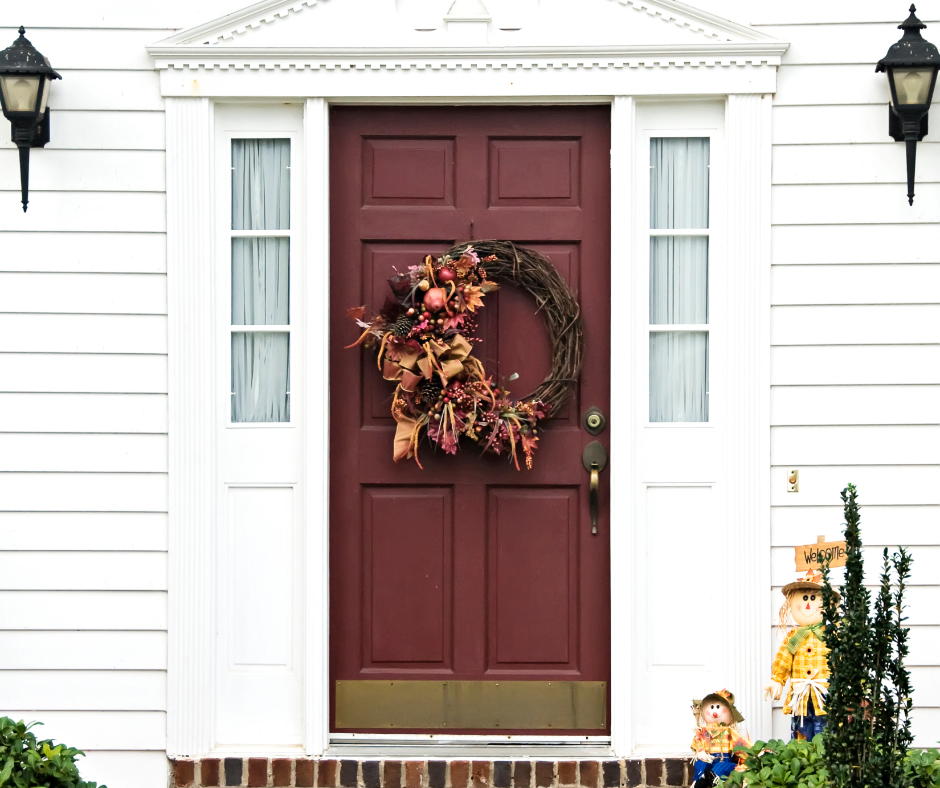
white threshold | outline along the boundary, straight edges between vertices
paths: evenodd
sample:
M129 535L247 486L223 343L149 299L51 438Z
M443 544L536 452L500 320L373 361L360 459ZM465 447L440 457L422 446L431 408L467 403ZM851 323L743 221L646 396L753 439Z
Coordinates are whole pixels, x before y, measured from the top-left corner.
M323 758L372 759L431 759L454 760L468 759L503 760L554 760L605 759L615 757L610 736L586 736L580 737L560 736L515 735L395 734L332 734Z

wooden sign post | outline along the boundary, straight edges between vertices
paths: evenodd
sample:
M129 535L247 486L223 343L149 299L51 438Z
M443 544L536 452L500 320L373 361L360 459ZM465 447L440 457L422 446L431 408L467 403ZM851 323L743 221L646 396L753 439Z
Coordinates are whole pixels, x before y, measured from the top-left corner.
M818 535L817 543L795 547L795 562L797 571L801 571L813 569L819 569L821 560L828 558L830 568L846 566L847 556L847 549L845 540L827 542L824 535Z

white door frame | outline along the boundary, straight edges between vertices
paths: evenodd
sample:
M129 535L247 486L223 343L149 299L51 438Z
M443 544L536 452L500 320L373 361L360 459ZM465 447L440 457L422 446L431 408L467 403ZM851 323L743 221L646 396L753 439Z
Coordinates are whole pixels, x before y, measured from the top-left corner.
M761 675L770 658L765 628L769 606L769 438L770 108L783 43L718 47L703 44L699 53L663 51L522 53L483 49L433 53L371 52L338 54L200 49L192 46L152 46L166 102L167 148L167 252L169 324L170 544L169 565L168 756L202 757L214 749L215 486L217 482L213 410L216 398L213 361L212 280L214 102L267 102L280 95L305 106L306 255L305 518L305 709L305 751L318 756L329 746L329 509L328 505L329 391L327 369L330 343L327 311L308 307L321 303L329 272L329 106L341 103L455 104L608 103L611 107L611 249L618 253L610 284L621 303L634 303L632 209L647 181L633 173L635 102L694 96L725 99L727 239L726 266L738 307L727 310L729 374L725 382L728 436L725 445L726 510L732 548L730 562L739 573L736 641L731 673L753 731L769 730L770 705L760 700ZM618 332L628 331L612 369L610 426L611 462L611 747L617 758L633 754L630 627L633 598L630 575L637 482L634 471L636 403L629 377L634 369L632 320L617 324ZM529 79L523 92L505 77L507 69L523 71Z

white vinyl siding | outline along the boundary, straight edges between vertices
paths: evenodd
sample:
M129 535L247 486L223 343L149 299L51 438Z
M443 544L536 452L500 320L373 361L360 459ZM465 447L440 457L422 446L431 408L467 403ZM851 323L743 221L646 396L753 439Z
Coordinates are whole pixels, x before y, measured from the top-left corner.
M30 210L24 215L19 206L19 174L5 120L0 128L0 383L0 713L45 723L37 732L87 751L80 770L84 779L130 788L163 788L166 784L167 381L165 127L159 80L144 46L181 28L230 9L231 2L168 2L153 6L123 2L59 3L31 6L21 20L3 15L0 48L11 43L22 20L28 36L64 76L51 90L51 143L30 155Z
M768 610L768 627L776 618L781 586L794 577L792 546L839 535L841 519L839 492L850 480L859 487L868 574L876 582L882 546L909 545L915 557L909 594L915 741L929 747L940 738L940 600L937 526L940 521L940 166L940 145L935 131L918 145L914 207L907 206L904 146L887 137L887 79L873 65L901 35L897 26L907 14L907 5L868 0L798 1L703 0L698 7L744 22L791 43L780 70L773 111L771 429L772 610ZM929 26L924 37L940 42L939 6L918 3L918 14ZM800 492L786 493L786 471L800 469ZM774 736L788 736L787 719L775 708ZM931 131L940 126L940 116L933 112Z

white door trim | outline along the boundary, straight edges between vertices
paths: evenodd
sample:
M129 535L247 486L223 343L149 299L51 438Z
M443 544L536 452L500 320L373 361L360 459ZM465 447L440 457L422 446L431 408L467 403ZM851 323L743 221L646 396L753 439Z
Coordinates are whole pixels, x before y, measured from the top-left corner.
M305 96L305 128L307 201L306 290L307 372L305 562L305 751L318 756L329 746L328 454L329 395L327 370L330 344L327 310L319 308L329 268L329 106L333 103L610 103L612 108L611 211L612 247L619 259L612 271L612 292L633 303L631 217L635 199L633 114L637 96L726 96L727 164L728 270L743 307L729 311L730 356L740 359L727 380L729 440L726 447L727 508L734 549L733 565L740 571L738 631L734 673L737 693L747 701L752 732L769 729L770 705L759 700L761 668L770 662L763 630L769 603L769 444L770 94L775 88L779 52L685 70L667 55L644 66L609 57L601 64L563 57L531 56L529 92L520 96L502 71L481 55L477 65L417 64L414 69L350 68L348 63L311 70L284 69L273 55L254 55L256 70L157 58L167 107L167 172L170 404L170 486L168 755L200 758L215 746L213 718L214 544L216 461L212 431L215 384L212 357L211 275L213 101L271 101L271 96ZM612 747L618 758L632 755L630 633L633 599L629 575L634 515L634 403L630 384L622 379L635 366L624 364L622 344L612 374L611 423L611 551ZM618 95L628 83L632 96Z

